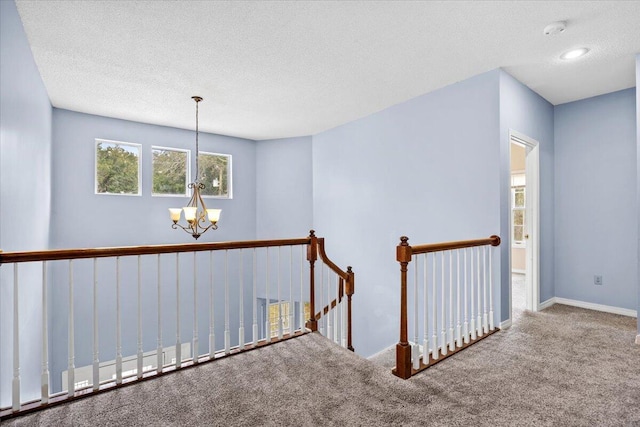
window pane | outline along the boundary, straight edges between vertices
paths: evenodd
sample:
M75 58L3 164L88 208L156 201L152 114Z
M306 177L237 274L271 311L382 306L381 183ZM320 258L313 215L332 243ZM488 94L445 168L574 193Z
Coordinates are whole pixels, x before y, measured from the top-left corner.
M279 332L279 323L280 316L279 306L281 311L282 317L283 333L289 333L289 309L290 305L289 302L283 302L279 304L277 303L269 304L269 310L270 332L271 337L278 336Z
M523 241L523 226L514 226L514 241L519 242Z
M515 190L515 207L524 207L525 205L525 197L524 190L523 188L519 188Z
M513 224L516 225L524 225L524 210L514 210L513 213Z
M132 194L136 195L140 194L139 188L140 166L140 146L135 144L129 144L96 140L96 192L104 194Z
M153 172L153 194L182 195L186 195L187 183L187 174L188 152L182 151L153 147L152 150L153 160L152 158Z
M199 176L201 181L205 186L201 193L206 196L226 197L230 197L231 191L230 177L231 161L231 156L227 155L206 153L199 153L199 167L200 171Z

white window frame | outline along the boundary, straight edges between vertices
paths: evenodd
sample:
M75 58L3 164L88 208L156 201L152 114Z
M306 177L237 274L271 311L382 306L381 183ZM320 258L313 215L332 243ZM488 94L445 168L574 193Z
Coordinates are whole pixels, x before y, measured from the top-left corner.
M227 175L228 183L228 192L227 196L219 196L201 194L203 198L222 199L233 199L233 181L232 176L233 176L232 172L233 168L233 159L232 161L233 156L230 154L210 152L200 151L199 154L204 155L210 155L228 157L228 168L227 172L228 176ZM199 171L195 172L199 174Z
M151 146L151 162L152 166L151 177L151 191L152 197L177 197L190 196L190 193L188 185L191 183L191 166L191 150L185 149L181 149L172 147L156 146ZM183 193L172 194L154 193L153 190L153 179L154 173L153 152L154 150L175 151L180 152L184 152L187 154L187 158L185 166L186 167L185 182L185 192Z
M94 194L99 195L122 196L133 196L138 197L142 195L142 144L127 142L95 138L94 151ZM98 192L98 171L97 167L98 163L98 145L102 143L109 144L132 146L138 148L138 193L120 193Z

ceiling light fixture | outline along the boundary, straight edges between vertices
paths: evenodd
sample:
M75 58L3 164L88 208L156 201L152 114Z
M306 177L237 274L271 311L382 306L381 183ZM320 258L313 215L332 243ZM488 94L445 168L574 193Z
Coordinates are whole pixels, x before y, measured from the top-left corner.
M221 211L221 209L207 209L200 193L205 187L204 183L200 182L198 162L199 152L198 137L199 133L198 122L198 104L204 99L198 96L191 97L196 103L196 167L195 180L187 186L193 191L191 197L186 207L169 209L171 220L173 221L172 228L175 229L180 228L197 239L203 234L210 229L216 230ZM187 222L186 226L179 224L182 210ZM207 224L207 217L209 222Z
M578 58L583 56L589 52L589 49L584 47L582 48L573 49L564 53L559 57L564 60L569 60Z

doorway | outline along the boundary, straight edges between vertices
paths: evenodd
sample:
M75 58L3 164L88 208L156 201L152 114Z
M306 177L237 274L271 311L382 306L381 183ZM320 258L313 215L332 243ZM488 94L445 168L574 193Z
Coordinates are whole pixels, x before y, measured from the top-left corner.
M511 183L510 188L510 234L509 238L510 250L510 265L511 271L510 280L512 320L525 310L538 311L539 307L539 181L539 145L537 141L515 131L511 130L510 135Z

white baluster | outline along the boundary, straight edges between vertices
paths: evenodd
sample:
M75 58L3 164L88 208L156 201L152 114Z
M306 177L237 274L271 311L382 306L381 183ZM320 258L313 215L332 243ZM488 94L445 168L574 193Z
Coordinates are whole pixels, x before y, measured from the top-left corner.
M325 335L324 330L324 323L325 319L323 315L323 311L324 303L323 305L324 291L324 265L320 264L321 279L320 282L320 313L321 317L318 323L318 328L321 335ZM312 318L314 315L314 313L311 313Z
M12 391L12 407L13 411L17 411L21 408L20 389L20 381L19 348L19 301L18 294L19 296L18 287L18 264L14 262L14 275L13 298L13 368Z
M243 349L245 344L245 339L244 316L244 282L243 259L243 253L241 248L239 251L240 262L239 260L239 280L240 284L239 301L239 338L238 345L240 349Z
M334 311L333 309L333 319L334 327L333 338L335 343L338 344L340 343L338 335L339 335L340 326L339 319L339 282L340 278L337 274L335 275L336 281L336 285L334 289L337 291L335 292L336 298L336 306Z
M75 356L74 341L74 304L73 281L73 260L69 260L69 292L68 335L68 397L73 397L75 390L75 369L74 360Z
M483 333L486 334L489 329L488 322L487 299L487 274L486 245L482 247L483 259L483 319Z
M453 279L453 262L452 264L453 251L449 251L449 322L449 336L448 338L449 348L450 352L455 350L454 334L454 312Z
M119 255L116 259L116 383L121 385L122 381L122 353L121 330L121 322L120 289L120 259Z
M209 258L209 360L213 359L215 356L215 321L214 298L214 279L213 268L214 262L213 255L213 251L209 251Z
M289 293L290 297L289 306L289 335L291 336L294 334L295 328L294 318L295 310L293 294L293 246L290 246L290 286Z
M141 258L138 254L137 261L137 346L137 378L142 378L143 374L143 355L142 332L142 318L141 311L142 313L141 302Z
M163 356L162 331L162 312L161 289L161 256L159 253L157 256L157 344L156 355L157 359L156 364L156 373L162 373L164 363Z
M197 252L193 252L193 325L192 348L192 360L195 365L199 362L199 344L198 327L198 323L197 296Z
M42 266L42 344L42 362L41 385L41 403L46 404L49 399L49 379L48 356L48 324L47 297L47 265L46 261L43 261Z
M489 301L490 305L489 320L489 328L492 332L495 328L494 320L493 301L492 293L493 285L493 269L492 256L493 248L489 248Z
M436 263L436 252L434 252L432 258L432 291L431 308L433 320L432 335L432 358L435 360L439 358L439 352L437 334L437 298Z
M99 390L100 385L99 368L99 340L98 317L98 304L97 287L98 283L97 268L97 258L93 258L93 263L93 362L92 366L93 380L93 390L95 391Z
M428 275L427 267L428 261L428 254L423 254L423 280L424 284L423 295L423 356L422 354L424 364L427 365L429 364L429 352L428 329L428 281L427 283Z
M414 341L413 345L412 352L413 369L419 369L420 365L419 354L419 346L418 342L419 338L419 321L418 298L418 259L417 255L413 255L412 259L414 262L414 306L414 311L413 315L414 321Z
M446 321L446 316L445 293L446 295L445 286L445 254L444 250L441 254L441 303L440 307L441 311L441 349L442 355L447 355L447 344Z
M482 337L482 314L481 312L482 308L481 302L482 304L481 289L481 270L480 255L480 251L479 247L476 247L476 253L477 275L477 281L476 285L477 291L477 321L476 325L477 329L477 335Z
M341 305L342 309L342 346L343 348L347 348L347 324L348 320L347 305L347 300L346 291L343 295L343 301Z
M469 309L468 302L468 271L467 250L466 248L462 250L464 255L463 261L464 265L464 321L463 328L464 344L469 343L469 332L468 313Z
M176 369L180 369L182 360L181 353L180 315L180 286L179 263L179 253L176 253L176 343L175 358L176 360L175 365Z
M225 286L225 334L224 336L225 354L229 354L231 345L230 344L230 324L229 317L230 319L229 308L229 294L228 271L228 250L225 250Z
M474 263L473 248L470 248L470 294L470 339L475 341L476 337L475 311L474 290L475 286L474 285Z
M460 285L460 250L456 250L456 271L457 289L456 293L457 305L457 310L456 312L457 316L456 339L456 343L457 347L462 347L461 318L461 303L460 292L461 294Z
M279 245L278 249L277 264L277 293L278 315L278 339L282 340L283 334L282 304L281 293L281 248Z
M327 338L331 340L333 335L333 324L331 314L332 316L331 303L332 302L331 295L331 282L330 284L331 271L327 265L327 311L326 315L327 329Z
M253 331L252 337L254 341L252 341L254 348L257 344L259 339L258 333L257 312L257 275L256 252L256 248L253 248L252 260L253 264L253 278L252 276L253 284Z
M266 297L265 311L265 315L266 319L265 324L265 339L267 343L271 342L271 333L270 310L270 306L269 283L269 271L270 267L269 246L266 249L266 292L265 299Z
M300 290L299 309L300 325L300 329L301 333L305 332L305 321L308 319L305 319L304 310L303 286L304 282L303 270L304 270L305 247L301 245L300 264Z

